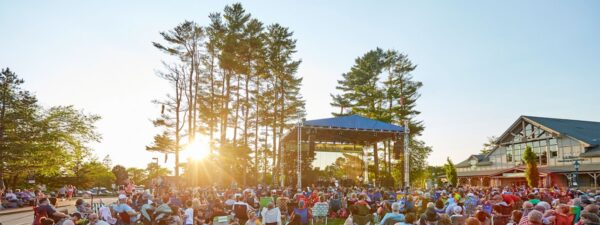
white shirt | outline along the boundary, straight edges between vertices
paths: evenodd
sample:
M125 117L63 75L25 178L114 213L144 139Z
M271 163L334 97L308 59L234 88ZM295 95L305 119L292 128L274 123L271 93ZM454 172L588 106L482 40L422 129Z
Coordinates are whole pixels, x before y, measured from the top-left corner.
M266 207L262 209L261 215L263 219L263 224L272 223L276 223L279 225L281 225L282 224L281 219L281 215L280 211L278 207L276 207L270 210Z
M193 212L193 208L189 207L191 208L187 208L184 212L185 221L185 225L193 225L194 217Z
M236 203L236 201L232 199L228 199L224 202L227 206L231 206Z

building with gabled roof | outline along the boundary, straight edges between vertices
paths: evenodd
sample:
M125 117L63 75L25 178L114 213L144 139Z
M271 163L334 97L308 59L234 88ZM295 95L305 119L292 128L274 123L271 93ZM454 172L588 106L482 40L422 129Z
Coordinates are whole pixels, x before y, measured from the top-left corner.
M528 116L520 116L495 142L496 146L487 154L472 155L456 165L460 184L467 184L481 186L495 186L518 185L527 183L524 176L525 167L522 157L526 146L530 146L538 157L538 166L540 173L540 187L561 186L596 187L600 184L600 122ZM577 170L575 164L579 164Z

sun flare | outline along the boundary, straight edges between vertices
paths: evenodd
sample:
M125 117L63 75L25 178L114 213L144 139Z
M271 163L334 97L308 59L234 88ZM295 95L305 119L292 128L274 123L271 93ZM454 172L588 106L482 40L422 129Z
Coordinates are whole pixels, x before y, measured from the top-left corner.
M185 150L189 156L193 159L198 160L206 158L210 153L210 144L208 140L202 136L198 136L197 138L190 143L185 147Z

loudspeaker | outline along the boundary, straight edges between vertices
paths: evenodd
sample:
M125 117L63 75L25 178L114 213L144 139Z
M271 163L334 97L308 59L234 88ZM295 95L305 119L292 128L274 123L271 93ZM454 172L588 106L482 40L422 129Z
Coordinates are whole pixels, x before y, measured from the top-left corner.
M310 140L309 143L309 154L310 156L314 156L315 152L316 145L314 141L315 140Z
M399 160L403 152L403 139L400 139L395 141L393 147L394 159Z

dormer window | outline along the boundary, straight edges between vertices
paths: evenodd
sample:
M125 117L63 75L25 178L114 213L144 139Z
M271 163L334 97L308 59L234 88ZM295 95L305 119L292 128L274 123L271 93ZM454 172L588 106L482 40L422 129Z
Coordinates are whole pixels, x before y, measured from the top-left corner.
M470 165L471 163L472 168L475 168L477 164L478 160L473 158L473 159L470 160Z

